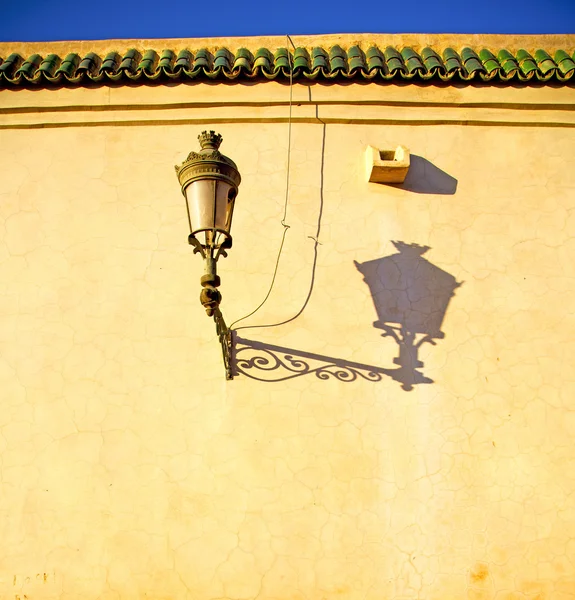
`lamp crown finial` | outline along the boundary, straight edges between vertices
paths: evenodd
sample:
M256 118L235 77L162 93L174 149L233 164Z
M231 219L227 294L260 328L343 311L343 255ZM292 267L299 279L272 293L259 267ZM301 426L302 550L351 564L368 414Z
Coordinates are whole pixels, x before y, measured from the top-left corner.
M202 149L212 149L217 150L222 142L223 140L222 136L213 130L208 131L203 131L198 137L200 144Z

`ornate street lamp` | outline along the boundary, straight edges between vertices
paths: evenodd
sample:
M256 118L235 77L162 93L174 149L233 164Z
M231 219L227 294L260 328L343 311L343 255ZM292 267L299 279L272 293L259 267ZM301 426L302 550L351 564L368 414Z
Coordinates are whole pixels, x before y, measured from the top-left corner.
M199 300L205 308L208 316L213 316L216 324L216 330L221 344L227 379L232 379L231 353L232 341L231 332L226 325L219 307L221 300L221 294L217 288L221 283L216 271L217 260L221 256L227 256L226 251L232 246L231 227L234 206L241 178L236 165L231 159L221 154L218 150L223 137L213 131L204 131L198 137L201 147L199 152L191 152L183 163L175 168L186 202L190 233L188 241L194 248L194 253L200 253L205 262L205 273L201 278L202 289Z

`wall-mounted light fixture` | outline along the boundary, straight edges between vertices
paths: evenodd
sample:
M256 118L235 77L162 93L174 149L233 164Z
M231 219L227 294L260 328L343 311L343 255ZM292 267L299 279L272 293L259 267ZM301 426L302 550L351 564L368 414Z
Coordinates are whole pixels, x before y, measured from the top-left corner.
M190 233L188 241L194 248L194 253L200 253L205 263L205 273L201 278L202 289L199 300L205 308L208 316L213 316L216 324L216 330L221 344L227 380L233 378L231 361L232 339L231 332L226 325L219 307L221 300L221 294L217 288L221 283L216 271L217 260L221 256L227 256L226 251L232 246L231 227L234 206L241 178L236 165L231 159L221 154L218 150L223 137L213 131L204 131L198 137L201 147L199 152L191 152L183 163L175 168L186 202Z

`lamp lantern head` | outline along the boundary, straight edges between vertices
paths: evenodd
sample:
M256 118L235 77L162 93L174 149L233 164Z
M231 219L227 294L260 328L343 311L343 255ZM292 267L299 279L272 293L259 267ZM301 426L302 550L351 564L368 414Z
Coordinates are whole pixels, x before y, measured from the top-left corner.
M192 151L181 165L175 167L186 203L190 228L189 242L205 257L210 256L215 259L232 246L231 228L234 206L241 178L236 165L232 160L219 152L219 147L222 142L222 136L212 131L203 131L198 137L201 147L199 152Z
M213 316L222 348L227 379L232 379L231 354L232 336L224 321L220 308L221 294L218 289L221 280L216 271L216 264L220 255L227 256L226 251L232 246L231 227L235 201L241 179L237 166L232 160L219 152L223 137L212 130L202 132L198 137L201 147L199 152L192 151L181 165L175 167L182 192L186 200L187 216L190 229L188 241L194 248L194 253L200 253L205 263L205 273L201 278L202 290L200 296L200 301L206 310L207 316Z

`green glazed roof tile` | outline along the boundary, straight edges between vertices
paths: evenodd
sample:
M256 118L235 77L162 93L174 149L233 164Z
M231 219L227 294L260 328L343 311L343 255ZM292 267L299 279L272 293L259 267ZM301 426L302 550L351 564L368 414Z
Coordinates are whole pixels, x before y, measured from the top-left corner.
M503 49L499 51L497 57L499 62L503 70L507 76L511 76L515 74L520 72L518 60L507 50Z
M16 72L16 75L21 75L27 78L32 78L35 74L43 58L38 54L32 54L28 59L24 61L20 67Z
M310 71L311 67L311 61L309 53L306 48L299 47L294 51L293 60L293 66L294 74L300 73L303 71Z
M175 60L175 54L172 50L166 49L161 52L158 64L158 69L161 69L162 71L171 70L173 64Z
M80 56L75 53L69 53L60 64L59 68L55 72L56 77L61 74L65 76L69 79L73 78L75 72L78 67L80 60Z
M349 71L351 75L357 70L366 71L366 60L365 56L363 52L359 46L354 46L349 49L348 54L348 59Z
M52 76L60 64L61 60L60 57L55 54L48 54L45 58L40 64L38 68L39 73L35 74L36 75L43 74L49 77Z
M243 71L247 73L247 74L251 74L251 68L254 61L254 57L248 49L244 48L240 48L237 52L233 65L233 71Z
M436 72L443 74L445 73L445 67L443 62L438 54L431 48L427 47L422 50L421 55L424 65L428 73L432 74Z
M222 48L216 51L214 59L214 70L221 69L228 73L231 71L233 62L233 56L229 50L225 48Z
M208 73L212 72L215 68L214 57L207 49L201 49L196 52L195 56L191 65L193 72L200 72ZM191 51L187 53L190 57L192 56Z
M348 70L347 59L347 54L341 47L336 45L331 48L329 52L329 56L330 70L332 74L339 72L346 72L346 74Z
M521 71L526 75L530 75L534 74L537 70L537 65L533 57L524 49L520 49L517 53L517 58Z
M313 72L317 69L323 69L325 73L329 72L329 61L327 52L323 48L319 47L314 47L312 50L312 63L311 68Z
M535 59L538 67L541 72L545 75L549 74L549 70L550 71L557 69L557 65L546 51L539 48L534 54Z
M155 68L158 57L157 53L153 50L147 50L143 55L138 65L137 70L139 71L141 70L147 73L152 74L155 72Z
M566 74L572 73L575 69L575 60L570 57L568 53L563 50L559 50L555 53L554 58L555 62L556 62L561 73Z
M397 71L405 72L406 74L407 70L403 63L403 59L401 55L397 49L389 46L384 50L384 57L386 61L388 70L392 74Z
M292 64L295 59L293 59L287 48L279 48L276 52L274 56L274 72L280 72L280 70L285 73L289 73Z
M134 49L129 49L123 57L119 67L119 71L124 70L130 72L134 72L140 59L139 53Z
M254 68L265 72L273 69L274 58L270 51L266 48L261 48L255 53Z
M496 74L501 68L496 58L490 50L483 48L479 53L479 57L485 69L488 74Z
M366 54L368 71L377 70L386 71L385 59L381 51L377 47L373 46L368 49Z
M346 49L338 44L329 48L317 47L278 48L273 51L264 47L255 51L249 48L240 48L234 54L226 47L214 48L213 53L206 48L173 50L169 48L161 50L132 48L121 55L115 51L102 55L90 51L86 55L71 52L63 59L55 53L22 56L15 52L0 57L0 88L23 85L43 86L48 82L57 82L61 85L85 85L93 81L101 83L140 81L206 79L223 81L246 78L279 79L292 77L296 80L317 79L343 81L351 79L371 81L393 80L422 81L441 80L447 82L481 81L487 84L538 81L554 81L560 83L575 80L575 56L570 48L553 50L538 49L532 53L524 49L514 52L504 48L452 48L380 47L373 45L364 50L358 44Z
M408 73L413 74L417 72L425 73L426 71L425 67L421 58L412 48L405 48L401 51L401 55L403 59L408 72Z
M181 50L176 59L174 67L177 69L192 69L192 55L190 51L186 50ZM202 57L196 55L196 60L201 61ZM207 60L205 65L208 66Z
M481 72L485 73L486 70L481 61L480 57L471 49L471 48L467 47L462 49L461 53L461 57L465 68L470 75L474 76Z
M193 58L192 53L188 50L180 50L174 60L172 69L175 71L178 71L182 69L192 69L192 62ZM162 59L165 65L168 59L168 55L165 49L162 55ZM197 55L195 60L200 60ZM166 71L170 66L165 66ZM208 64L206 61L206 66Z
M118 67L120 63L120 59L119 55L115 52L109 52L106 56L102 62L100 69L103 72L115 72Z
M76 74L82 76L84 72L89 73L94 73L99 69L101 62L100 58L95 52L90 52L81 60L76 72Z
M4 60L0 66L0 74L5 77L10 77L23 61L22 57L17 53L12 53Z
M454 49L450 48L446 48L443 53L444 65L447 72L450 73L458 70L466 76L466 73L461 60L458 54Z

